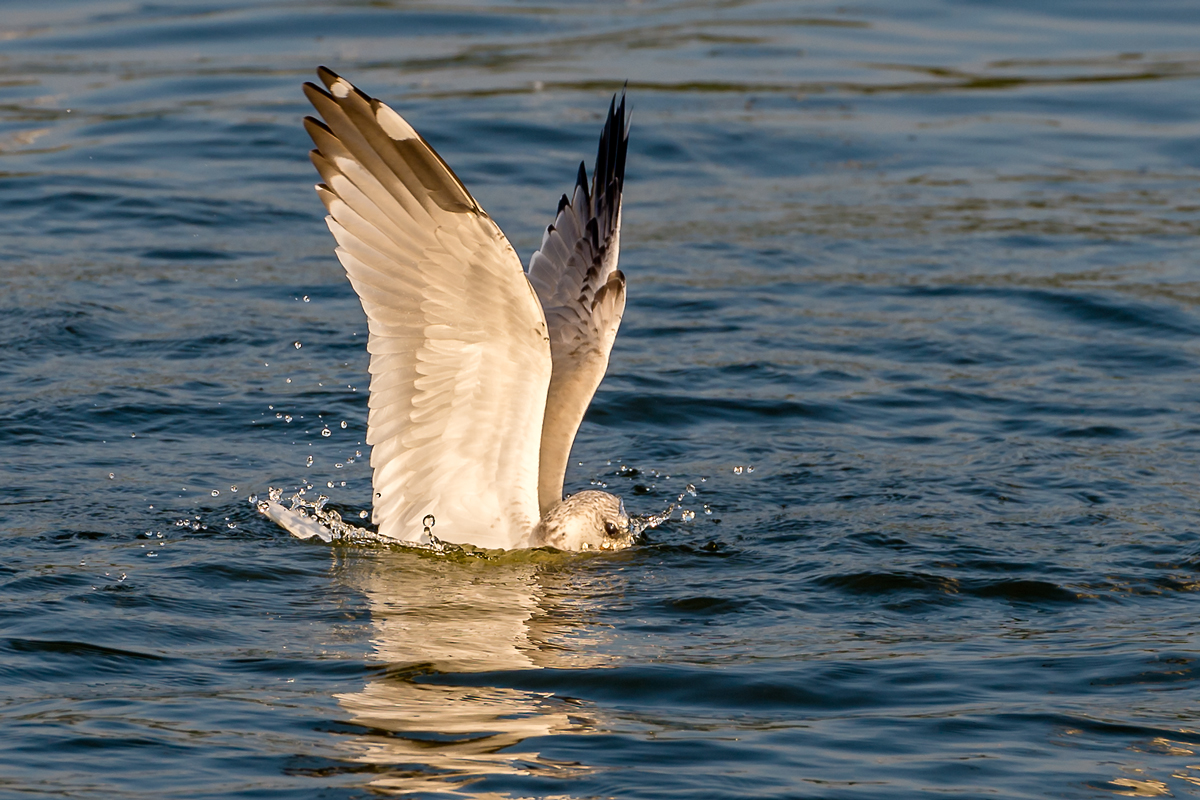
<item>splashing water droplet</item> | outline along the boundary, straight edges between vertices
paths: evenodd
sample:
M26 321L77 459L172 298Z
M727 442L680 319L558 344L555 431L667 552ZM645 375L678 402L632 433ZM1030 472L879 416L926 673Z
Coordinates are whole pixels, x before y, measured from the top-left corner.
M707 515L711 515L712 511L709 505L705 504L703 506L704 513Z
M348 427L348 423L345 420L341 421L340 426L342 429L346 429Z
M302 301L306 303L310 302L310 298L307 294L302 297Z
M283 418L283 414L281 412L277 412L275 416L277 420L278 419L282 419Z
M697 492L696 487L690 483L685 487L685 491L692 496L695 497L697 496Z
M314 460L313 456L309 455L306 459L306 467L311 467L313 464Z
M327 481L327 488L334 488L334 484L335 485L333 481Z
M231 485L230 488L230 492L233 493L237 493L239 488L235 485Z
M339 469L343 468L343 464L339 462L340 463L335 463L335 468Z
M423 526L427 528L431 528L435 526L436 522L434 515L430 514L424 517L422 521Z
M363 510L359 512L359 518L362 519L366 519L368 516L368 512L365 510Z
M279 502L282 498L282 488L269 487L269 499L275 502Z
M321 432L321 436L326 438L332 436L332 431L326 426Z
M289 415L285 415L283 418L286 424L291 422L293 418Z
M247 502L252 505L256 505L258 500L258 496L256 494L252 494L247 498Z
M211 495L212 497L216 497L220 495L220 491L215 489L211 491Z
M340 486L343 487L347 486L346 485L346 480L345 482L344 480L340 482Z
M292 379L291 378L287 378L285 382L289 384L292 383Z
M302 348L302 346L301 342L297 341L294 344L294 348L298 350Z
M355 457L361 457L361 451L357 450L355 452Z
M111 481L111 479L115 479L115 473L110 472L109 474L108 472L108 477Z
M732 470L734 474L738 474L739 475L743 473L743 469L745 469L741 466L734 466Z
M747 473L753 473L756 469L752 466L748 465L746 469Z
M694 520L695 516L695 512L692 510L683 510L681 513L681 519L686 522Z

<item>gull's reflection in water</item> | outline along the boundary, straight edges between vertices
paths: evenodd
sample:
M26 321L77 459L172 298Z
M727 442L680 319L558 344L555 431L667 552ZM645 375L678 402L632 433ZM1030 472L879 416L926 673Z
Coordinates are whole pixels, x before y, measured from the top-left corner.
M354 724L370 730L350 739L354 761L374 767L373 790L394 794L457 795L485 798L510 796L473 791L470 785L481 777L508 774L538 774L561 777L588 770L586 765L550 761L522 743L532 737L591 730L588 722L579 717L582 710L550 694L481 685L456 686L439 681L439 675L547 668L581 668L600 664L592 648L578 645L595 643L594 634L564 600L570 596L561 584L570 574L516 557L499 563L474 559L465 562L400 552L377 551L345 555L334 568L337 578L366 594L371 608L374 658L389 667L359 691L336 696Z

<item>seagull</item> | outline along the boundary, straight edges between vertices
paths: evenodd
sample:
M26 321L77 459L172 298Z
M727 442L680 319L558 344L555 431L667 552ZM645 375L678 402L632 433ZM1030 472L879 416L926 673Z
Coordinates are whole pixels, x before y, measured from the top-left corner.
M582 161L571 196L563 195L526 272L509 240L430 144L401 115L323 66L317 72L323 86L306 82L303 91L322 119L307 117L303 122L316 147L309 155L323 181L315 188L327 211L326 222L337 243L336 253L367 315L370 389L367 435L373 472L373 522L381 539L427 545L435 523L439 540L492 550L550 546L560 550L618 549L631 543L630 520L619 497L593 490L562 497L566 466L579 425L605 373L626 302L626 280L618 264L622 194L629 128L624 95L611 101L590 183ZM319 523L271 500L263 512L298 537L322 536Z

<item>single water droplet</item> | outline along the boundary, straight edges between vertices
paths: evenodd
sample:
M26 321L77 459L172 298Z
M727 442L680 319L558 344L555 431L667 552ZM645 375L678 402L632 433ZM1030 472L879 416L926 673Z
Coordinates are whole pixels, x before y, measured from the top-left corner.
M348 423L345 420L341 421L340 426L342 429L346 429L348 427Z
M294 348L298 350L302 348L302 346L301 342L297 341L294 344Z
M335 463L335 468L339 469L343 468L343 464L341 463Z
M745 469L741 466L734 466L732 470L734 474L738 474L739 475L743 473L743 469Z
M283 417L286 424L291 422L293 418L289 415L286 415Z
M434 527L436 523L435 517L431 513L423 518L422 523L425 527L430 528Z
M228 529L236 529L237 527L236 523L232 522L227 522L226 525Z
M115 473L110 472L109 474L108 472L108 478L111 479L115 479Z
M749 473L753 473L755 468L752 466L747 466L746 470L748 474Z
M697 492L696 487L690 483L685 487L685 491L692 496L695 497L697 496Z
M362 519L366 519L368 516L368 512L365 510L359 512L359 518Z
M313 456L309 455L306 459L306 467L311 467L314 461L314 460Z
M266 513L269 507L269 502L264 500L258 503L257 506L258 511L263 512L261 513Z
M281 412L277 412L275 416L277 419L281 419L283 418L283 414Z
M271 501L278 502L282 499L282 488L269 487L269 497Z
M274 409L273 405L270 405L268 406L269 410L273 410Z
M332 435L332 431L326 426L321 432L322 437L329 437Z
M231 493L237 493L239 488L235 485L231 485L230 488Z
M292 383L292 379L291 378L287 378L285 382L289 384Z
M304 297L303 295L302 301L306 303L310 302L310 300L309 296L305 295Z
M706 504L704 504L703 507L704 513L707 515L711 515L712 511L710 507Z
M215 489L211 491L211 497L215 497L219 496L220 492L220 491Z
M428 537L432 535L431 529L428 527L424 527L423 530L423 534Z
M346 485L346 480L345 482L344 480L340 482L340 486L343 487L347 486Z
M334 483L333 481L328 481L327 484L327 488L333 488L335 484Z
M247 498L247 502L253 505L257 503L258 499L257 494L252 494Z
M355 457L361 457L361 451L357 450L355 452Z

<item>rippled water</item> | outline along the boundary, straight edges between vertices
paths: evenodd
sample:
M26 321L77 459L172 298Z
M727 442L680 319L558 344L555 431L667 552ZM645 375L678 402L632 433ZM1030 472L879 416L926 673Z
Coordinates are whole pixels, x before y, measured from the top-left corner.
M1200 12L1187 2L673 2L542 4L519 2L5 2L0 17L0 626L0 796L832 798L1200 796L1200 513L1200 285L1196 243L1200 202ZM683 493L686 510L629 551L588 557L530 553L485 560L300 543L254 513L246 498L271 486L312 486L351 519L367 505L365 318L334 257L313 184L299 85L323 62L397 107L435 144L527 259L582 157L591 155L609 96L628 79L633 118L622 259L631 298L609 372L576 442L568 489L607 483L635 513L657 512Z

